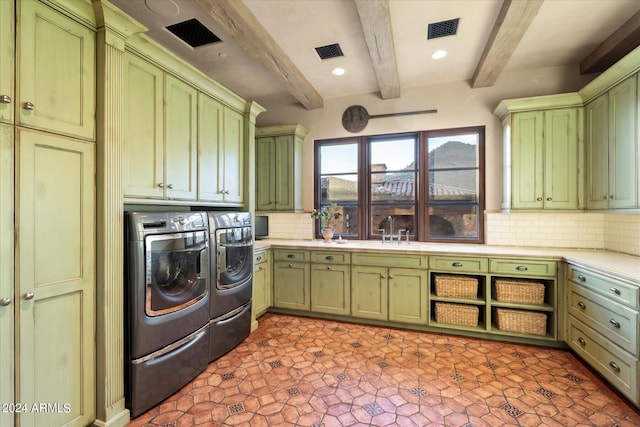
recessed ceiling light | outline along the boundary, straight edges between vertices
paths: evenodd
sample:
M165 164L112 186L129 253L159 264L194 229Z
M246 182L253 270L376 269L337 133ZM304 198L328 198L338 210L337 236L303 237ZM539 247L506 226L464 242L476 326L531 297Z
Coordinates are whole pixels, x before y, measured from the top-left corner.
M432 58L435 59L440 59L444 58L447 54L448 53L444 50L437 50L432 54Z
M332 74L336 76L341 76L345 74L345 69L344 69L340 67L337 67L332 70Z

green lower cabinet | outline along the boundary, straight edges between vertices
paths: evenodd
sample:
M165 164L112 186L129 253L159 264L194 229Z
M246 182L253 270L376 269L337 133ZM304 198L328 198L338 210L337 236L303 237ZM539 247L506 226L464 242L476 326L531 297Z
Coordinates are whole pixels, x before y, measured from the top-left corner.
M399 322L419 324L426 324L428 317L428 276L426 270L390 268L388 274L389 320Z
M274 281L273 285L274 291L273 298L274 296L273 305L278 308L283 308L310 311L310 263L277 261L274 264L274 269L273 273Z
M352 315L354 317L381 320L388 320L388 291L387 268L383 267L361 266L352 266L352 285L351 289Z
M322 313L346 315L350 315L351 311L351 288L350 265L337 265L311 264L311 311Z

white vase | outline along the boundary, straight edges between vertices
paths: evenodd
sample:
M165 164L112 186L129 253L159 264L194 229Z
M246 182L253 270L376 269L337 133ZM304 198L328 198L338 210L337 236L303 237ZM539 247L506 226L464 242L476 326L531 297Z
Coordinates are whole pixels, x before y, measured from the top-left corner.
M331 242L332 239L334 235L334 231L330 228L329 227L325 227L322 231L323 237L325 242Z

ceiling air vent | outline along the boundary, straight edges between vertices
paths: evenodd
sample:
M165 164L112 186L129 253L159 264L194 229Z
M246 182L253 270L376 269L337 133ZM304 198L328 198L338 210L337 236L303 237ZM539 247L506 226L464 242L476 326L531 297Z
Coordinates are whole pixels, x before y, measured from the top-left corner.
M430 39L448 36L456 34L459 20L459 17L454 19L428 24L428 30L427 34L429 40Z
M315 49L319 56L321 60L337 57L344 56L342 51L338 43L327 45L326 46L316 47Z
M208 29L200 22L194 18L183 22L167 26L166 29L185 42L194 48L199 46L222 41L217 36Z

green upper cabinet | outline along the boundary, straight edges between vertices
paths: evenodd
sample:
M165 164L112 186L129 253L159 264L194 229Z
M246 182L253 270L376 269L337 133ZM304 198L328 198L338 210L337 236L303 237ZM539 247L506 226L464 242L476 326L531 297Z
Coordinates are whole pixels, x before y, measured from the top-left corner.
M607 92L591 101L586 105L587 153L587 192L588 198L587 207L593 209L620 208L635 208L638 204L638 139L636 131L637 107L638 102L637 91L637 75L633 75L612 88Z
M14 21L15 17L13 1L0 1L0 59L0 77L0 110L0 122L13 123L14 119L14 64L15 52L14 33L15 25Z
M573 210L582 208L584 199L583 166L584 161L581 99L576 93L541 97L509 100L502 101L494 113L502 118L504 143L503 151L504 165L503 209L538 210L544 209Z
M197 92L194 88L169 74L165 74L165 108L164 115L165 136L164 175L163 186L166 198L185 200L195 200L197 196L197 141L196 137L197 131Z
M223 121L224 106L212 98L203 94L198 94L198 199L217 202L224 200L224 195L221 191L219 183L220 154L222 150L223 132L224 128Z
M124 139L123 150L123 190L125 197L156 198L164 198L164 188L160 184L164 185L164 142L163 119L163 72L156 66L128 52L125 56L126 65L125 69L126 75L125 83L126 91L124 103L126 112L123 116Z
M302 155L304 139L308 131L300 125L286 125L279 126L256 128L256 211L286 211L297 212L302 210Z
M218 182L222 184L221 189L224 195L224 201L226 202L239 204L243 202L243 151L243 116L235 111L225 107L224 116L224 136L223 151L220 155L224 161L219 170Z
M16 43L17 48L16 81L16 123L22 126L51 131L57 133L91 140L95 140L95 107L96 79L95 50L96 36L93 30L79 22L70 19L66 16L39 2L31 0L17 2L17 14L20 24L17 28ZM7 80L4 73L11 64L4 64L4 55L1 67L2 80ZM4 21L5 9L9 6L3 5L1 9ZM3 53L6 48L2 45Z

